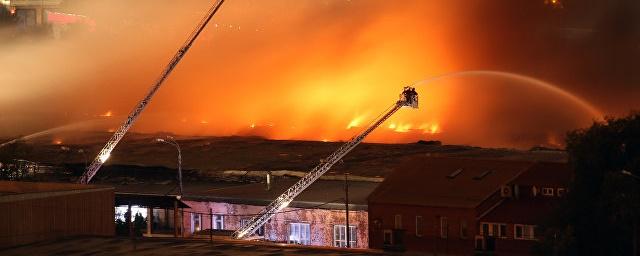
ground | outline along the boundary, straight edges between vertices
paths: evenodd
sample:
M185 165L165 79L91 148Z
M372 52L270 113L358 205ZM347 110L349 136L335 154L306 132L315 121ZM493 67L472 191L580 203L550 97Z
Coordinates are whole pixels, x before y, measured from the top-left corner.
M235 179L229 176L241 176L245 178L253 176L265 177L261 174L255 175L255 172L274 171L282 170L300 172L307 172L340 146L343 142L271 140L257 137L181 137L176 137L182 149L184 177L184 181L247 181ZM348 172L353 176L376 178L380 180L385 177L400 163L412 157L427 155L440 156L489 158L536 161L566 161L566 155L563 151L546 150L487 149L478 147L455 145L438 145L417 142L404 144L388 144L364 143L358 146L340 162L333 167L325 177L332 175L339 176L344 172ZM169 145L153 142L154 138L162 137L164 134L142 134L130 133L118 145L93 182L121 183L123 177L138 179L145 182L169 182L174 179L176 166L176 149ZM34 147L27 160L58 166L63 165L74 172L61 179L73 182L83 171L86 160L89 164L109 137L111 133L88 133L45 136L28 142ZM230 170L238 171L234 174L228 175ZM58 179L49 176L47 180ZM81 148L83 153L78 153Z
M134 242L130 239L119 237L80 237L55 241L44 242L13 248L0 252L3 256L24 255L66 255L70 256L91 255L215 255L253 255L257 256L266 255L272 256L281 255L383 255L383 252L374 250L327 248L288 245L284 244L274 244L229 240L214 240L213 243L206 239L194 240L184 240L169 238L140 238Z

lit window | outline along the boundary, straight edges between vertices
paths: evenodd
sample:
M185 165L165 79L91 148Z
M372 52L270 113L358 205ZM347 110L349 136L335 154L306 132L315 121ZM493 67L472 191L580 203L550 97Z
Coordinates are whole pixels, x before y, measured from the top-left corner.
M254 233L254 234L260 236L264 236L265 232L264 224L263 226L262 224ZM246 219L241 219L241 226L244 226L248 224L250 220L251 219L244 218Z
M421 237L423 234L423 220L422 216L416 216L416 225L415 223L416 233L415 231L416 236Z
M194 233L199 231L202 230L202 215L197 213L192 213L191 216L192 225L191 228L191 232Z
M441 238L447 238L448 236L448 221L447 217L440 217L440 234Z
M311 244L310 243L310 225L306 223L290 223L289 236L289 243L307 245Z
M395 229L402 229L402 216L400 214L396 214L394 219L395 221L394 225Z
M547 196L554 196L554 189L552 188L543 188L542 191L542 195Z
M346 247L347 242L346 231L346 225L334 225L334 246L337 247ZM351 248L355 248L357 243L357 236L356 227L351 225L349 227L350 236L349 239L349 243Z
M515 239L526 240L535 240L535 226L531 225L515 224L514 227L514 237Z
M223 230L224 228L224 215L220 215L214 214L213 216L212 214L213 228L215 230Z

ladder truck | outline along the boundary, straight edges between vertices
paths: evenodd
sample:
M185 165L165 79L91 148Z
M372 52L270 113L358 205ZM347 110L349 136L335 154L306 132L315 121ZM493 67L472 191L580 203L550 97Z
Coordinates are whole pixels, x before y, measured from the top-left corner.
M376 119L360 134L351 138L348 142L344 144L329 156L321 160L319 164L297 182L278 197L256 215L251 218L249 222L234 232L233 237L237 239L245 239L249 237L260 227L281 210L285 208L300 194L330 169L333 165L339 161L367 137L375 129L402 107L418 108L418 95L414 88L407 86L403 90L398 101Z
M143 99L138 104L129 115L127 119L112 136L98 154L91 164L87 168L81 177L79 178L78 183L84 184L88 184L92 178L109 158L113 150L131 127L146 107L159 88L160 88L166 79L191 47L196 39L208 23L217 12L225 0L219 0L214 3L203 18L189 36L162 72L159 77Z

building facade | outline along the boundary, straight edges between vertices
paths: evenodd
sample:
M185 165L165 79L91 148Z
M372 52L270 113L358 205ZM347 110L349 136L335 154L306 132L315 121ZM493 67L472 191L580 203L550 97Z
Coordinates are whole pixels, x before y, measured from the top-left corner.
M305 245L337 247L346 247L346 227L345 210L315 208L317 209L287 207L271 219L251 237L257 239L281 243L289 243ZM183 221L185 236L193 236L199 233L205 235L207 229L234 231L265 207L263 206L236 204L220 202L190 201L182 201L190 207L186 212ZM349 223L351 235L350 244L352 248L368 248L368 218L366 210L351 210L349 214Z
M62 183L24 182L10 181L0 181L0 249L42 241L80 235L103 236L114 236L113 212L114 198L114 189L110 187Z
M350 182L349 224L347 229L346 212L344 198L344 181L330 181L320 180L313 184L285 208L273 217L250 238L265 241L315 246L338 247L346 247L348 243L351 248L368 248L368 218L366 196L379 184L372 182ZM150 221L147 235L173 235L174 219L178 219L179 237L205 237L211 234L228 236L258 213L284 190L285 190L298 179L281 179L273 183L269 189L259 183L213 189L209 186L185 185L185 194L180 201L185 207L178 210L176 218L171 207L155 207L150 210L139 203L132 208L134 214L139 213ZM127 191L127 195L136 195L132 190L137 190L140 196L157 192L140 190L140 185L126 188L119 187L120 191ZM124 216L127 207L122 205L115 209L121 213L116 216ZM347 232L349 232L349 242L347 242Z
M538 224L547 216L551 214L558 195L566 192L570 172L566 164L556 163L541 163L472 159L432 158L425 157L412 160L395 170L369 197L369 239L371 248L428 252L438 254L468 255L484 252L502 255L526 255L531 253L531 247L539 237L535 230ZM555 196L551 196L550 188L553 188Z

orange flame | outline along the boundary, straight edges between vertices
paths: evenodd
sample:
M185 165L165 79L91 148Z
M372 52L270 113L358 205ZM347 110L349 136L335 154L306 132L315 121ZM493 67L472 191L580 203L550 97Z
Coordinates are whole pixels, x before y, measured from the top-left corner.
M102 117L112 117L113 115L112 111L110 110L105 113L100 115Z

